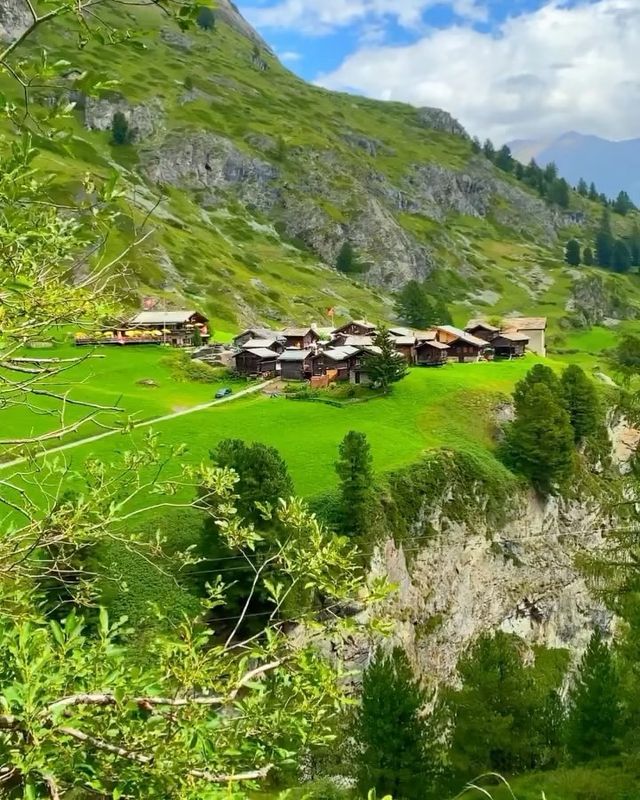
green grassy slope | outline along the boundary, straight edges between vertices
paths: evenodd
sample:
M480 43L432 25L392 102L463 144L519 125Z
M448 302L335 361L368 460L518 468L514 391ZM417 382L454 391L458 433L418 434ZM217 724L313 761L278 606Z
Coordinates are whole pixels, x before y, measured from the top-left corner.
M131 104L151 104L159 114L155 133L137 144L118 147L111 144L109 131L86 131L80 109L68 123L69 143L43 142L42 164L57 172L60 193L73 191L82 172L105 176L116 164L129 182L128 202L122 204L122 217L109 245L114 255L129 239L134 225L139 225L163 191L163 199L149 220L155 233L128 261L132 304L139 293L165 294L201 307L211 316L214 329L230 330L243 321L260 319L274 325L284 321L322 321L328 306L336 308L338 320L353 316L388 319L393 313L387 291L348 279L324 263L298 239L287 239L279 220L232 196L218 196L213 205L202 190L152 186L139 177L141 165L167 138L204 133L225 137L243 154L271 164L280 172L279 183L294 198L307 197L320 212L313 235L333 233L357 221L363 210L362 184L381 180L390 187L400 187L417 164L434 165L450 170L464 170L473 158L469 140L423 126L413 107L328 92L299 80L267 52L260 53L269 69L260 72L252 63L253 43L220 21L214 31L188 30L188 50L167 41L168 22L155 8L119 7L117 17L105 11L107 19L140 32L145 49L91 43L79 53L74 35L63 25L42 32L40 40L52 53L104 78L118 78L117 91ZM438 219L397 210L392 214L417 245L427 247L436 265L435 280L452 303L457 320L462 321L472 314L514 312L548 315L558 331L575 276L562 265L562 243L572 234L588 239L601 209L574 195L571 206L588 214L589 225L562 228L555 244L542 236L534 214L524 229L499 222L503 198L482 218L449 213ZM375 155L344 139L352 133L377 143ZM627 286L631 300L640 306L640 283L631 277ZM527 192L514 178L496 172L500 179ZM5 76L0 90L16 91ZM628 227L632 222L616 220L616 225Z

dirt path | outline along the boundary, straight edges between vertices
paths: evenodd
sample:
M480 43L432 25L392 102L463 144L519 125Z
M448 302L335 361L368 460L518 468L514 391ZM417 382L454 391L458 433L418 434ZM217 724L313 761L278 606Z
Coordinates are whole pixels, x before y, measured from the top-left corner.
M132 428L137 429L151 426L166 421L207 409L221 404L230 402L261 390L274 381L266 381L255 385L234 394L202 404L177 411L166 415L135 423ZM40 458L68 450L113 436L122 434L122 430L118 428L41 451L34 456ZM28 458L23 456L0 464L0 470L19 465L26 462Z

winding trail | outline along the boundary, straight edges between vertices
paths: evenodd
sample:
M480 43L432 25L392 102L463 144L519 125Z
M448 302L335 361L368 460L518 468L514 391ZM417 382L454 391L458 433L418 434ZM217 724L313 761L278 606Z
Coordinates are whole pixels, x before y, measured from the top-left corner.
M273 379L261 383L225 397L158 417L132 424L132 430L146 427L211 408L221 404L231 402L245 396L258 392L273 383ZM24 463L34 457L41 458L105 439L109 437L122 434L122 429L117 428L51 448L45 449L30 457L23 456L0 464L0 471Z

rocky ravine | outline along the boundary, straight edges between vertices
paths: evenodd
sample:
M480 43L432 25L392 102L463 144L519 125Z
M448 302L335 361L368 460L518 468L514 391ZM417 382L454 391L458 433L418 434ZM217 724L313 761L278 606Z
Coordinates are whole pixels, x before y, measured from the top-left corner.
M613 615L593 593L576 563L577 555L596 552L604 546L604 537L617 523L604 504L593 498L581 500L541 499L532 493L502 499L509 510L506 520L497 528L488 523L482 509L485 503L481 496L465 498L465 502L477 503L479 510L472 520L463 523L448 519L442 508L451 497L451 489L440 504L424 500L410 534L400 546L390 536L375 548L370 567L370 578L385 577L398 587L380 611L393 621L393 634L382 642L387 648L399 644L408 654L417 673L429 681L455 683L458 658L480 633L500 629L520 636L530 645L569 649L576 661L596 627L609 636L617 623ZM610 426L613 461L622 475L628 472L640 440L640 431L618 418ZM359 670L367 664L377 643L355 636L340 653L347 663ZM333 652L324 642L323 649Z

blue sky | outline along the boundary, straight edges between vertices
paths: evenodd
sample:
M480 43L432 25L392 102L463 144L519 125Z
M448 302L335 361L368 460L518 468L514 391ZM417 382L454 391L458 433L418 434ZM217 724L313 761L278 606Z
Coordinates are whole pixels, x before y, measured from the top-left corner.
M240 10L276 51L286 65L302 77L332 89L444 108L458 117L471 133L501 142L518 138L551 137L572 129L616 139L640 136L640 80L633 68L640 50L640 0L240 0Z

